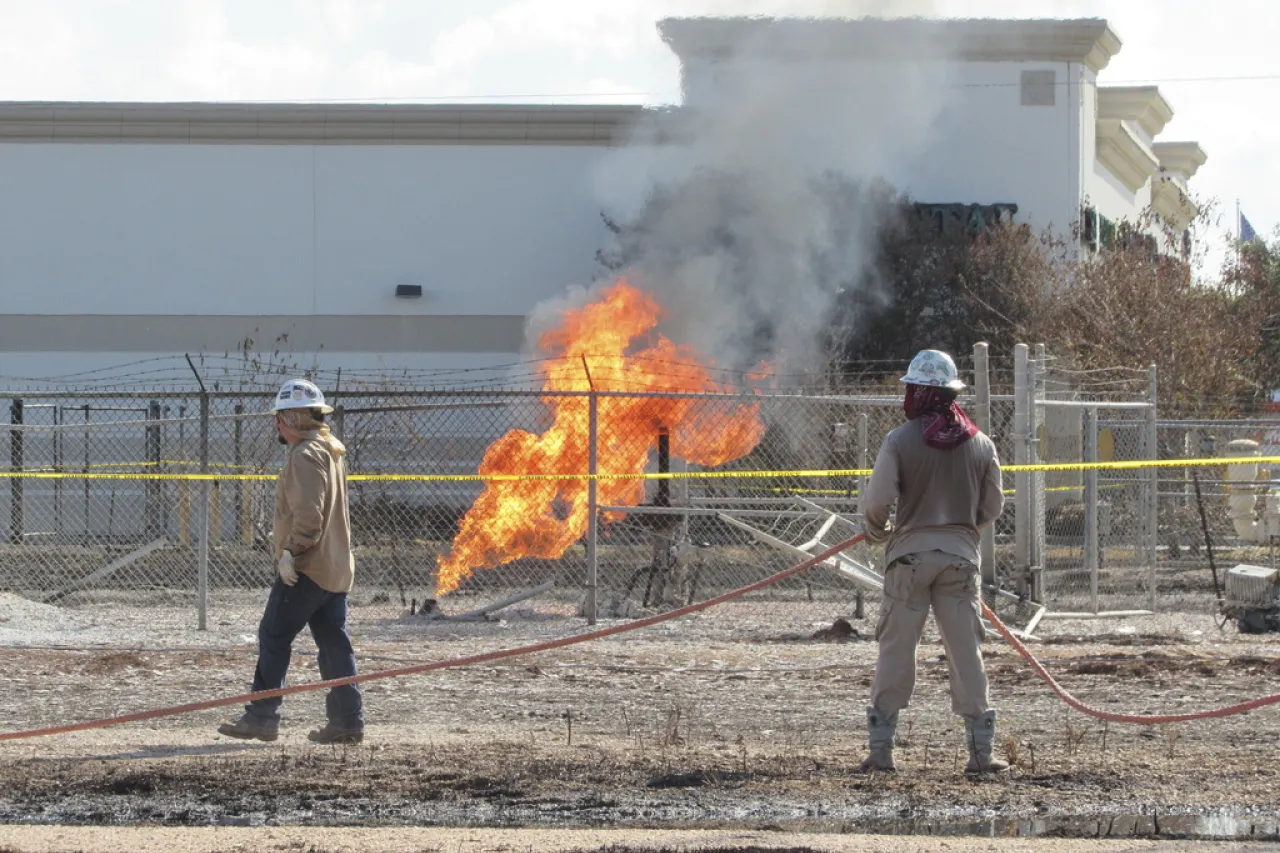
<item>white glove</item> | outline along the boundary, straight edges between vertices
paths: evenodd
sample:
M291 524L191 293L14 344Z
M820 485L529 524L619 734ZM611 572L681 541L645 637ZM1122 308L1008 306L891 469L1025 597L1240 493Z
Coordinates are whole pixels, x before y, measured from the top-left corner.
M277 570L280 578L285 585L292 586L296 584L298 580L298 574L294 566L294 555L285 549L282 554L277 565Z

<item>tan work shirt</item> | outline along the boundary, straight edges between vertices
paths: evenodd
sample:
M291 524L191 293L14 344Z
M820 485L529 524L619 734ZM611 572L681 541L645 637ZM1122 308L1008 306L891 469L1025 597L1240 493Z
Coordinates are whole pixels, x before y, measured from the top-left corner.
M886 566L903 555L938 550L979 564L979 531L999 517L1004 505L1000 465L994 443L981 432L951 450L936 449L925 444L921 419L914 419L891 431L882 444L861 506L869 541L886 543ZM894 503L897 507L893 531L885 534Z
M351 590L354 580L354 559L352 555L345 458L331 454L323 440L307 439L289 447L285 465L277 481L274 527L275 556L277 561L286 547L295 557L294 568L328 592L345 593Z

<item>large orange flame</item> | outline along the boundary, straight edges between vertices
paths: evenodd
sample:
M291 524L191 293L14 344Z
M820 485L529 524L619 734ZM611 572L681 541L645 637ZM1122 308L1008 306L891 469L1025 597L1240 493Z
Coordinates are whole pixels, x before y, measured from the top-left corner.
M694 348L677 345L655 332L662 310L651 296L620 279L596 301L565 313L562 324L544 334L537 345L549 357L542 372L545 392L625 391L730 393L737 390L713 380ZM577 478L560 480L490 481L464 517L449 553L438 560L437 594L445 596L478 568L491 568L523 557L558 558L585 535L588 524L588 480ZM687 398L606 396L598 398L598 472L642 474L663 429L669 434L671 456L707 467L721 465L751 452L765 433L757 402ZM489 446L479 468L479 474L582 474L588 471L589 402L586 396L566 397L542 397L552 416L552 425L541 434L513 429ZM643 479L598 479L599 505L634 506L645 500Z

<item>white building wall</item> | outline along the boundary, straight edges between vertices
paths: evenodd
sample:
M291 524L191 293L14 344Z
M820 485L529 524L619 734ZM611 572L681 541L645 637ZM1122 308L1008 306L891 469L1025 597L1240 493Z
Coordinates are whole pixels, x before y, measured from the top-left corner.
M1085 194L1086 202L1095 208L1099 214L1115 222L1126 221L1134 221L1151 203L1151 183L1147 183L1135 191L1130 189L1111 172L1105 165L1095 159L1089 174Z
M694 56L684 61L683 80L686 106L695 109L716 102L725 90L767 87L760 100L780 104L779 121L817 124L814 136L829 136L820 146L831 162L844 162L870 176L882 177L917 201L941 203L1018 204L1018 219L1038 229L1049 226L1069 228L1079 219L1082 139L1080 104L1082 86L1070 83L1081 72L1079 63L1063 62L966 61L904 66L885 61L833 60L801 63L742 58L716 61ZM1022 71L1050 71L1055 77L1053 105L1022 104Z
M1115 222L1134 221L1150 206L1152 185L1150 180L1135 190L1128 186L1098 158L1096 129L1097 113L1097 92L1095 87L1090 87L1090 96L1093 112L1091 131L1088 135L1088 145L1083 162L1086 166L1086 180L1084 186L1085 203L1093 207L1101 215ZM1137 121L1126 121L1126 126L1143 142L1149 147L1154 140Z
M352 147L315 149L317 202L315 311L324 314L389 314L424 311L440 314L526 315L538 302L561 293L571 284L588 284L595 271L594 253L607 238L592 180L593 167L605 150L585 147L419 146L368 150ZM422 283L426 296L410 303L394 297L395 283Z
M896 179L916 200L984 204L1011 202L1019 205L1016 219L1038 230L1047 227L1070 228L1079 215L1080 184L1077 152L1080 145L1076 86L1067 86L1073 63L967 62L954 65L952 94L948 97L927 150ZM1053 71L1055 76L1055 103L1050 106L1022 105L1020 80L1023 71Z
M523 315L541 300L592 277L595 249L605 237L591 181L592 167L604 149L581 146L285 146L101 144L0 144L0 196L13 202L0 207L0 280L5 314L320 315ZM399 283L422 284L422 299L395 299L394 290Z
M601 220L600 182L610 199L644 196L643 169L618 171L617 145L640 112L626 107L464 107L0 104L0 376L45 376L180 353L233 354L250 337L259 351L279 350L299 363L363 370L461 369L511 363L521 347L523 319L538 303L596 275L595 253L610 237ZM682 53L686 106L696 112L748 79L753 88L738 117L744 145L783 122L799 158L818 148L817 163L888 181L920 203L1018 205L1017 221L1070 233L1086 202L1112 222L1136 217L1151 202L1151 185L1131 191L1097 159L1097 71L1120 45L1099 22L995 22L991 34L970 21L961 61L899 63L899 53L862 44L876 59L862 58L840 38L818 58L711 60L698 48ZM1052 73L1050 97L1029 97L1023 73ZM1172 151L1188 178L1196 168L1194 152ZM422 299L397 299L397 284L421 285Z

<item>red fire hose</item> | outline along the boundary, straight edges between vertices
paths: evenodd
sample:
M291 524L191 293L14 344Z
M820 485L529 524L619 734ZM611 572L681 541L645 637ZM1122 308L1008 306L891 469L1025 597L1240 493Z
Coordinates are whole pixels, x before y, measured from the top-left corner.
M1115 713L1093 708L1083 703L1059 685L1053 677L984 602L982 608L984 615L990 620L1001 635L1029 664L1035 672L1065 704L1082 713L1105 721L1143 725L1157 725L1231 716L1274 704L1280 703L1280 694L1274 694L1236 704L1203 711L1177 714L1153 715L1142 715Z
M707 609L769 586L812 568L864 539L862 534L834 546L801 563L756 582L713 598L674 610L582 634L498 651L335 679L157 709L95 720L0 734L0 741L15 740L94 729L246 703L252 700L327 689L338 686L399 677L450 668L456 668L485 663L506 658L533 654L594 640L647 627Z
M663 613L582 634L498 651L259 692L197 702L89 721L0 734L0 742L95 729L245 703L251 700L327 689L338 686L419 674L442 669L464 667L512 657L534 654L640 629L704 610L767 587L808 570L865 539L858 534L798 564L751 584L710 599ZM1081 713L1106 721L1144 725L1155 725L1234 715L1280 702L1280 693L1237 704L1199 712L1163 715L1138 715L1107 712L1087 706L1062 688L990 608L983 603L982 610L1004 639L1029 663L1033 670L1063 702Z

